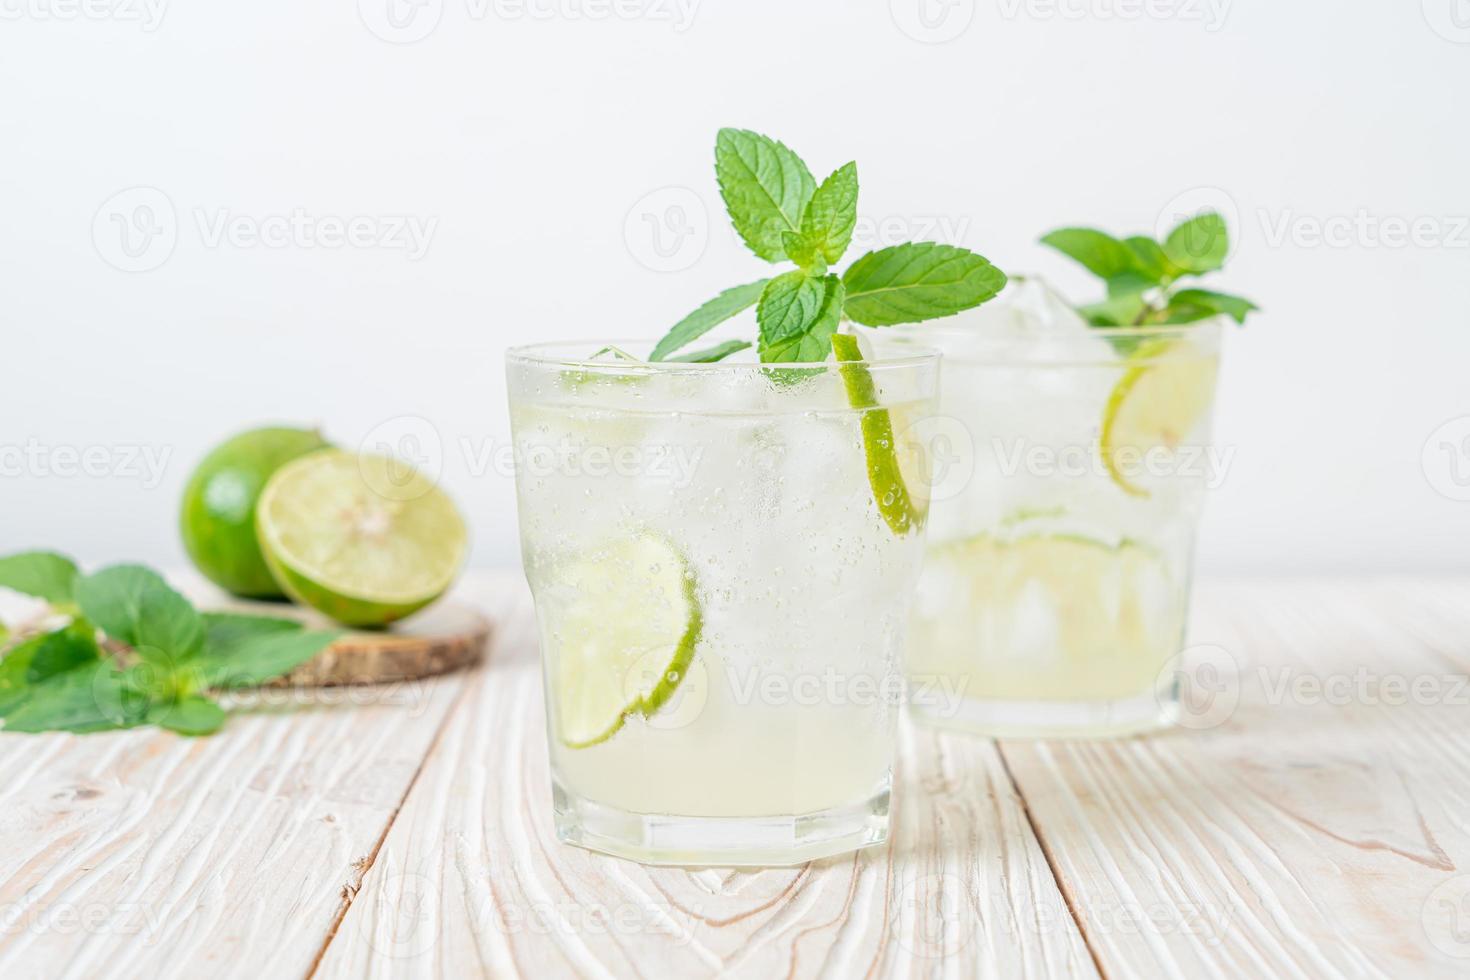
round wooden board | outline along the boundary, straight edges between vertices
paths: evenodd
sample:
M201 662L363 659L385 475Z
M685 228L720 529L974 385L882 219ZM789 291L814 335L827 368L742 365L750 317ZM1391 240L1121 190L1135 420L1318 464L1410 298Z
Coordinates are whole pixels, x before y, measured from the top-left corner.
M483 657L492 628L489 619L472 606L453 599L446 599L382 631L349 631L311 660L266 686L274 687L331 686L389 683L426 677L477 664ZM316 612L287 604L235 601L228 603L228 610L300 620L313 629L343 629Z

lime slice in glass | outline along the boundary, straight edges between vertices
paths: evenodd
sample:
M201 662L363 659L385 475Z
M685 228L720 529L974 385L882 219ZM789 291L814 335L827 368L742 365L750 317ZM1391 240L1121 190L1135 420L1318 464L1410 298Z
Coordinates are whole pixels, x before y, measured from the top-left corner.
M892 420L888 410L880 407L876 384L869 370L858 337L846 334L833 334L831 341L850 406L862 411L860 424L869 481L880 514L895 535L902 536L924 525L926 511L912 498L899 461Z
M693 575L684 557L662 538L641 534L582 555L553 570L548 583L552 606L547 643L559 737L568 747L581 748L602 742L617 732L630 715L652 716L671 699L689 669L703 624Z
M1121 489L1133 496L1148 497L1150 491L1139 485L1137 468L1150 450L1160 447L1173 451L1192 433L1211 405L1217 363L1216 358L1195 353L1178 341L1164 340L1141 345L1129 358L1129 364L1107 400L1100 436L1101 457L1112 479Z
M437 599L456 578L467 548L466 526L454 504L425 474L394 458L329 449L301 457L278 470L267 483L258 504L257 531L262 551L274 575L288 595L346 625L373 627L402 618Z
M965 650L963 658L941 661L926 653L921 669L942 670L972 677L978 696L1054 699L1078 699L1136 692L1151 684L1166 657L1178 647L1181 610L1177 587L1158 553L1132 540L1108 543L1073 534L1042 533L1005 541L984 535L937 545L925 559L925 585L942 596L942 603L922 620L912 645L921 650ZM978 675L972 651L977 643L987 654L985 675Z

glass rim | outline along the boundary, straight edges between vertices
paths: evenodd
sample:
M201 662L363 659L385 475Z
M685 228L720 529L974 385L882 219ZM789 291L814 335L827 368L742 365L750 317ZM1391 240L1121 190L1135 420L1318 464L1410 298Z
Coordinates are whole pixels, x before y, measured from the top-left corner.
M589 353L578 356L558 356L558 351L583 350L595 351L607 347L651 349L659 338L547 341L510 347L505 350L506 362L538 367L622 374L637 373L725 374L787 368L808 371L836 371L846 364L865 364L872 373L937 366L944 355L941 349L931 345L899 341L896 337L875 338L868 334L863 338L875 348L876 358L859 361L839 361L835 360L791 362L734 361L724 360L714 362L594 360ZM881 356L886 351L903 351L895 356Z
M891 331L889 342L900 346L938 347L947 364L967 366L982 365L1009 366L1070 367L1110 366L1127 361L1152 360L1137 354L1146 342L1153 340L1187 340L1197 338L1208 348L1217 348L1229 318L1218 316L1183 324L1166 324L1135 327L1090 327L1083 333L1043 330L1031 335L1011 333L993 333L983 328L953 324L916 323L882 328ZM1098 340L1133 340L1139 345L1128 349L1134 353L1118 353L1111 357L1102 357L1076 349L1082 345L1092 350Z
M869 337L874 330L892 331L891 337L917 336L928 333L951 335L965 335L988 342L1024 343L1029 341L1044 342L1065 342L1070 339L1120 337L1141 339L1221 330L1228 316L1221 314L1185 323L1163 324L1127 327L1089 326L1087 332L1079 336L1066 331L1052 330L1039 330L1034 337L1011 335L993 335L986 329L939 321L930 321L879 328L864 328Z

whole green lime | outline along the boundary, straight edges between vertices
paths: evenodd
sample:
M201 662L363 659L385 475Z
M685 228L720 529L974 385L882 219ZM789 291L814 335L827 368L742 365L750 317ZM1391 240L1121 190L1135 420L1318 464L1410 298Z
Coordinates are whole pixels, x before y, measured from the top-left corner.
M265 427L242 433L215 447L197 466L185 487L179 523L185 548L200 573L235 595L252 598L284 598L284 594L266 563L256 537L255 516L258 497L271 475L285 463L328 445L317 431L282 427Z

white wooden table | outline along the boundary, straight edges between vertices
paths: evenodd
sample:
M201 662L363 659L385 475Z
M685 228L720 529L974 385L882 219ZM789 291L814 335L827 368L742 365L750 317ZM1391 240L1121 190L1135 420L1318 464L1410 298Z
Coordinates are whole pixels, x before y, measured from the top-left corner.
M1197 730L1116 742L994 742L905 729L891 845L793 870L656 870L558 845L551 830L540 689L528 603L517 575L477 576L462 590L498 621L490 662L476 672L306 704L264 704L235 715L222 735L195 741L148 729L109 735L0 736L0 977L624 977L1093 976L1466 977L1470 968L1470 581L1207 583L1200 588L1191 636L1224 679Z

